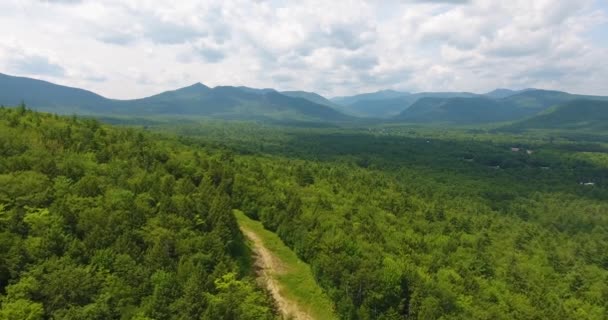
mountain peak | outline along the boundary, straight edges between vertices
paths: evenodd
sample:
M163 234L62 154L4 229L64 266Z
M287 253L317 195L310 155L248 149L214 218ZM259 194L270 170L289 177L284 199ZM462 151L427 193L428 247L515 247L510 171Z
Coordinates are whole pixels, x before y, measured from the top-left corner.
M209 87L205 85L200 82L197 82L185 88L191 88L206 89L210 89Z
M175 92L179 92L183 93L196 94L205 93L211 89L203 84L199 82L197 82L193 84L173 91Z

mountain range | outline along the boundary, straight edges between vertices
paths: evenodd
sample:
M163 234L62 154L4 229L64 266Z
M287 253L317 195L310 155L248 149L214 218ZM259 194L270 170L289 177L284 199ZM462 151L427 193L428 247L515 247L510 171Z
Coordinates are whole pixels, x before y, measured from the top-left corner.
M570 94L565 92L536 89L512 90L500 88L484 94L465 92L431 92L413 93L388 90L329 99L313 92L299 91L278 91L270 88L262 89L228 86L209 87L199 83L182 88L139 99L125 100L110 99L86 90L63 86L40 80L0 74L0 105L16 105L23 101L31 108L55 113L103 116L126 116L200 117L231 120L251 120L277 122L313 122L346 123L370 121L398 123L437 123L463 125L509 122L522 123L518 128L557 126L576 129L585 123L594 123L608 115L608 111L603 107L608 101L608 97Z
M493 98L487 95L478 95L467 97L433 98L423 98L418 100L398 115L397 119L407 122L440 122L456 124L472 124L513 121L522 119L536 115L550 108L574 101L599 100L608 100L608 97L574 95L558 91L533 89L523 91L501 98Z
M256 89L244 87L220 86L211 88L199 83L186 87L139 99L127 100L109 99L89 91L81 89L57 85L46 81L0 74L0 103L6 105L16 105L23 101L30 107L39 110L60 113L73 113L90 115L163 116L188 117L197 116L209 118L272 121L286 120L293 121L331 121L336 122L352 120L352 117L343 114L325 105L314 102L304 98L282 94L272 89Z

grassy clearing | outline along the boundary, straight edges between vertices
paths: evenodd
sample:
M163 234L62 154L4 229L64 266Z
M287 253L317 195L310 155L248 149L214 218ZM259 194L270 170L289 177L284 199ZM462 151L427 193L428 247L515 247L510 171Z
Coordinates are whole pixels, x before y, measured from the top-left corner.
M333 311L333 303L321 289L317 284L310 269L309 265L300 260L293 251L286 246L276 234L265 229L260 222L250 219L241 211L235 210L234 213L241 228L255 233L262 242L265 248L272 253L279 262L281 266L281 270L270 274L279 284L281 293L285 298L297 304L303 310L316 319L337 319Z

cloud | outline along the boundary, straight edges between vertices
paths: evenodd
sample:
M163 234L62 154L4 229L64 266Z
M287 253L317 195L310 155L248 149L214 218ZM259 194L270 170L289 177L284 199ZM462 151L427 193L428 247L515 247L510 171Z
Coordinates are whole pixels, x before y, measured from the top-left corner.
M226 55L222 50L206 47L202 47L204 48L197 49L197 52L203 60L204 61L212 63L218 62L224 59Z
M84 80L95 82L104 82L108 80L107 77L106 77L102 75L90 75L83 78L86 79Z
M453 4L466 4L471 3L471 0L415 0L411 2L426 3L434 3Z
M159 0L54 1L32 0L0 0L0 29L10 30L0 41L0 50L17 39L22 50L0 52L0 67L18 74L62 77L65 83L80 84L111 97L127 98L152 94L198 81L211 85L239 85L299 89L331 95L338 95L389 88L412 91L449 90L484 92L497 87L532 86L586 93L604 94L608 68L603 64L608 48L604 42L598 41L607 20L606 6L598 6L595 0L515 0L505 1L483 0L453 0L323 1L319 0L275 1L226 0L222 2L187 0L172 3Z
M43 75L55 77L63 77L66 73L65 69L59 64L51 62L49 58L41 55L28 55L26 56L15 57L12 61L11 59L8 64L11 71L19 74L34 75Z
M37 0L43 3L58 4L78 4L83 2L83 0Z
M142 37L150 40L156 43L163 44L177 44L186 42L192 39L195 39L206 35L206 33L197 29L187 25L161 21L155 21L153 22L148 22L148 24L145 28Z
M136 41L138 39L135 35L125 32L119 31L114 32L109 32L100 34L95 38L100 41L111 44L120 45L124 45L122 46L128 45Z

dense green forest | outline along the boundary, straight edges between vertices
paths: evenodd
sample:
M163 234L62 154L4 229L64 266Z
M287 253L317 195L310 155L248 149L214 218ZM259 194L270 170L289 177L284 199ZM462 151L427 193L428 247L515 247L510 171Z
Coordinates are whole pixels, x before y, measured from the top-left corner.
M22 108L0 110L0 253L1 318L109 319L261 319L275 317L268 296L252 282L249 255L230 209L236 208L264 224L310 265L316 280L333 301L336 312L342 319L605 319L608 309L608 149L603 136L519 135L482 130L397 126L361 128L290 128L251 123L205 122L188 124L146 122L147 129L111 127L89 119L66 118L32 112Z
M107 127L94 120L59 117L30 111L22 107L14 109L0 109L0 319L274 319L274 310L268 296L257 288L251 276L249 255L232 213L232 200L234 173L228 156L224 153L188 148L172 141L131 129Z
M184 126L174 129L186 143L228 148L236 154L234 196L242 210L279 234L313 269L318 280L335 302L338 313L348 319L604 319L608 308L608 174L607 149L600 135L587 142L573 139L571 135L510 135L481 130L397 127L357 129L280 128L246 124L206 124L202 126Z

